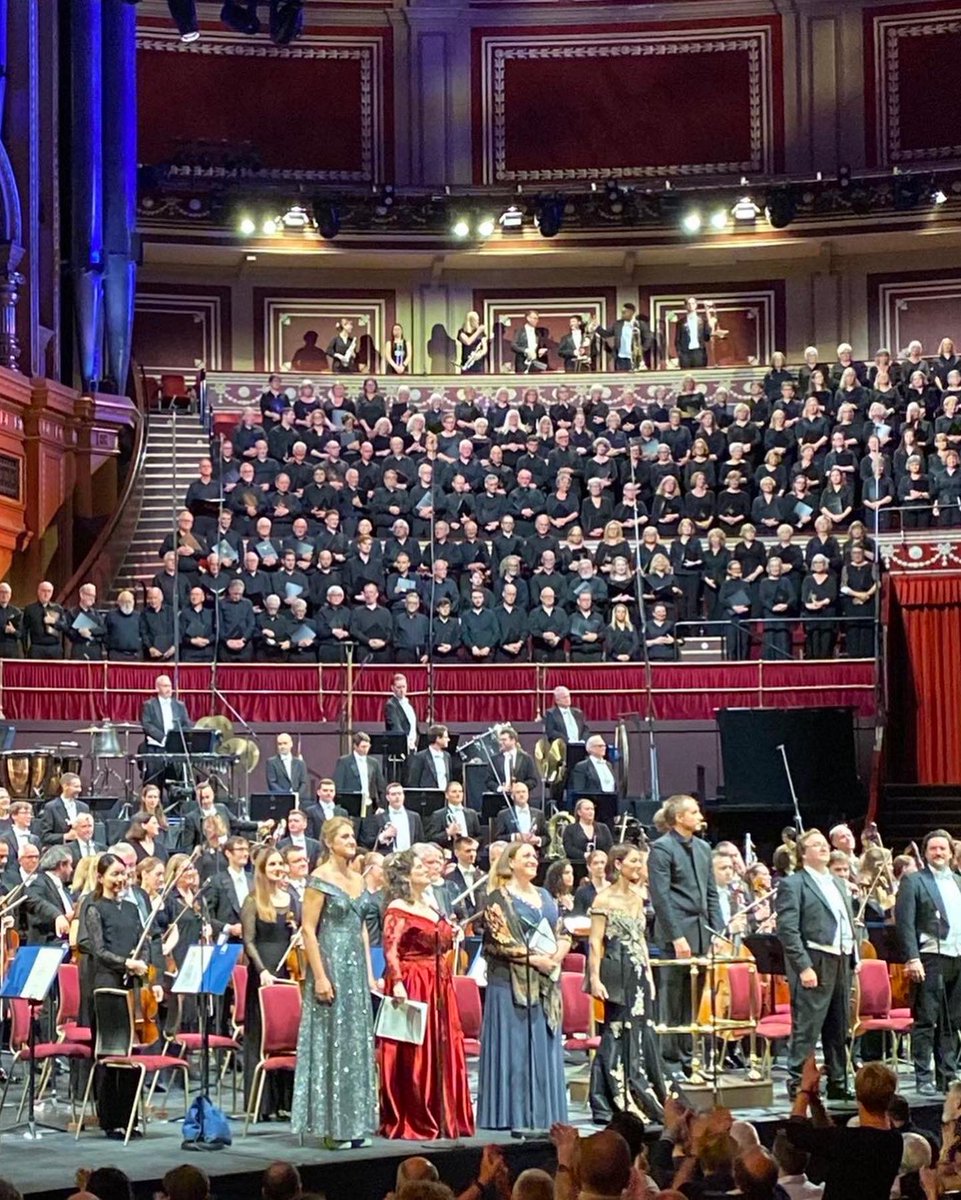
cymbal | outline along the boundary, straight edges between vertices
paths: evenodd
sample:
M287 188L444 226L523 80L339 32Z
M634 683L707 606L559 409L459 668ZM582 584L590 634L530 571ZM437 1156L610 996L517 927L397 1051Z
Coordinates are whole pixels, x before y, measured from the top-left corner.
M113 722L112 727L117 730L132 730L141 728L140 724L136 722Z
M224 716L219 714L213 714L199 718L195 723L194 728L199 729L211 729L216 730L225 738L229 738L234 736L234 727L230 720Z
M254 770L259 762L260 756L260 749L251 739L240 737L231 737L223 740L220 746L220 752L225 755L237 756L240 764L248 773Z
M75 734L98 734L103 732L108 726L94 726L96 725L77 729L71 731Z

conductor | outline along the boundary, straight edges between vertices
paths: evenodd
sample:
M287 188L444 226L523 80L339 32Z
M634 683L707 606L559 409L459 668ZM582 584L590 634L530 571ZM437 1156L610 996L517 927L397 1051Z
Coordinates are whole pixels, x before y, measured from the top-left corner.
M169 675L160 675L155 680L156 695L146 700L141 711L141 722L145 739L140 748L140 754L150 756L143 759L142 775L145 783L164 777L167 762L163 755L167 734L175 729L186 730L191 729L191 722L185 705L173 696L173 685Z

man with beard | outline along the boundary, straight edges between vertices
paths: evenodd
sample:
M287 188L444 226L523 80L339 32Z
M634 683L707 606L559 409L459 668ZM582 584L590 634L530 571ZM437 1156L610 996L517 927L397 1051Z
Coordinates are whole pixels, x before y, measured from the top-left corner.
M107 658L111 661L140 661L142 657L142 648L140 616L135 610L134 594L130 591L125 589L118 594L115 609L107 613L105 617Z

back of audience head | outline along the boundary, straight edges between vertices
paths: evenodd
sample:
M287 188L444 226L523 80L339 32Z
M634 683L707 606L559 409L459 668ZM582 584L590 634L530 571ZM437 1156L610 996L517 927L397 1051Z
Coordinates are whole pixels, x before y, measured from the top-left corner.
M429 1180L419 1180L404 1184L396 1193L397 1200L455 1200L454 1193L449 1186L439 1181Z
M646 1126L644 1121L634 1113L622 1111L615 1113L606 1128L621 1135L628 1145L632 1161L636 1159L638 1155L642 1153L645 1147L645 1140Z
M514 1183L511 1194L511 1200L553 1200L554 1188L554 1181L551 1175L545 1171L537 1168L529 1168L520 1173Z
M298 1200L303 1191L300 1173L294 1164L279 1160L270 1164L263 1173L261 1184L261 1194L264 1200Z
M170 1170L164 1175L161 1186L167 1200L208 1200L210 1193L209 1178L204 1170L188 1164L183 1164Z
M787 1176L806 1175L810 1157L809 1153L796 1147L788 1138L785 1130L779 1130L775 1137L772 1149L781 1174Z
M739 1155L735 1160L733 1174L735 1183L746 1200L771 1200L778 1178L778 1169L776 1161L772 1155L762 1147L756 1146Z
M897 1080L894 1072L883 1064L878 1062L864 1064L857 1072L855 1079L855 1093L859 1106L867 1113L875 1117L886 1116L891 1101L897 1089Z
M436 1167L428 1158L421 1156L412 1156L403 1160L398 1164L395 1181L395 1188L398 1192L407 1184L424 1181L429 1182L438 1182L440 1177Z
M124 1171L115 1167L101 1167L91 1172L86 1181L85 1190L94 1194L100 1200L132 1200L133 1196L131 1181Z
M628 1185L631 1172L632 1160L628 1143L620 1133L607 1129L580 1140L579 1146L578 1172L582 1190L601 1196L619 1196Z

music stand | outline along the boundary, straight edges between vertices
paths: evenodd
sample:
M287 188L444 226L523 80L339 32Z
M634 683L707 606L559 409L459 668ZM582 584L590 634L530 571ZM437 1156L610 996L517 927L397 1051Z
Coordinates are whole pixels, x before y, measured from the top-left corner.
M371 735L370 753L381 758L387 778L389 783L399 777L399 769L404 763L408 756L407 735L397 730L384 733L376 733Z
M484 791L482 798L482 802L481 817L483 822L487 822L494 821L502 810L506 807L506 803L503 792L490 792Z
M439 789L425 788L405 788L404 792L406 809L419 813L422 821L445 806L445 793Z
M190 758L205 756L212 756L215 752L216 743L220 736L219 730L213 729L190 729L186 730L174 729L166 733L164 749L166 754Z
M744 936L743 943L753 954L757 965L758 974L784 976L786 972L783 947L777 935L757 933Z
M289 792L284 793L251 793L249 800L249 815L251 820L259 824L264 822L285 820L291 810L299 805L297 793Z
M601 793L585 791L579 791L572 794L572 812L580 800L587 799L593 802L595 809L595 819L606 825L613 830L617 815L618 799L616 793Z
M338 792L336 798L336 803L342 807L347 811L348 815L356 820L360 820L362 816L363 804L363 798L361 792ZM370 807L374 807L372 803Z
M36 1087L36 1026L39 1010L44 1003L57 977L57 972L69 947L58 946L25 946L18 950L0 987L0 998L26 1000L29 1006L29 1029L28 1036L29 1060L27 1081L28 1093L27 1120L4 1130L2 1136L18 1133L26 1140L39 1140L48 1132L62 1133L66 1130L46 1124L37 1124L35 1113Z

